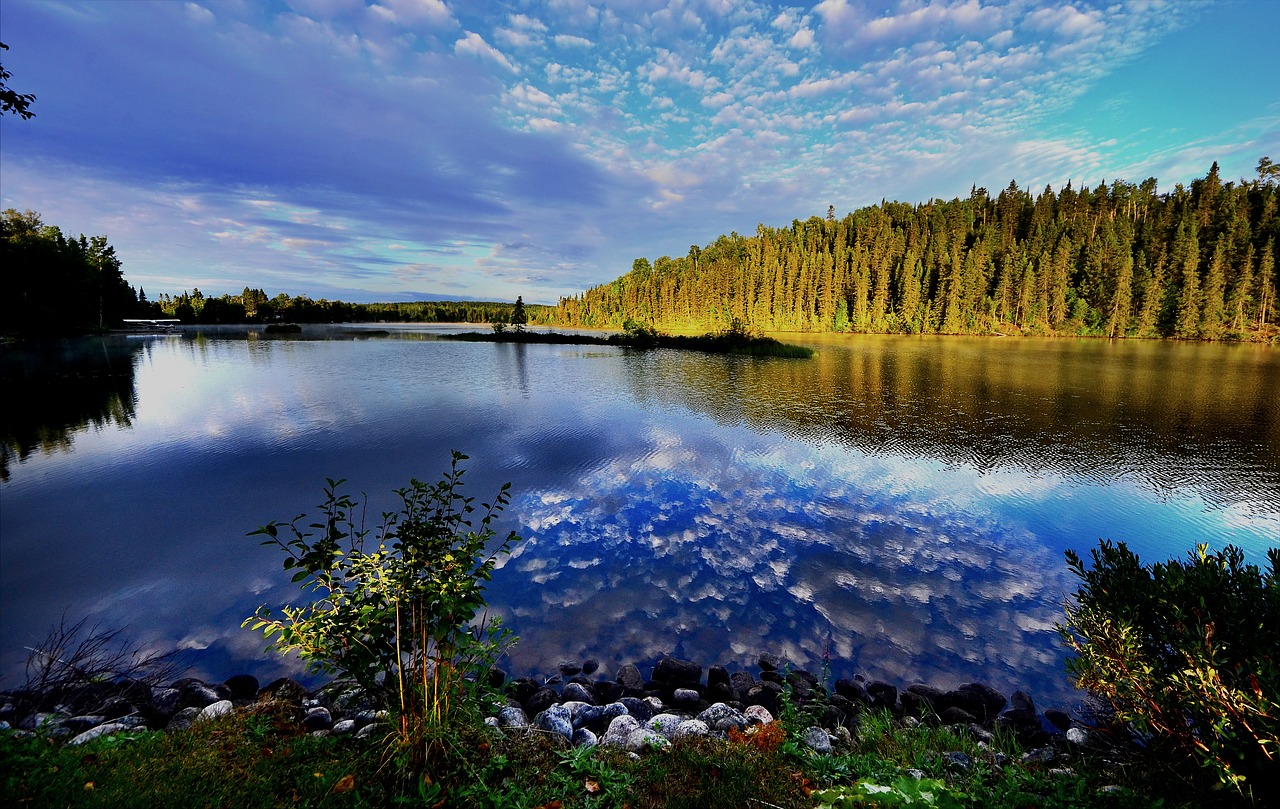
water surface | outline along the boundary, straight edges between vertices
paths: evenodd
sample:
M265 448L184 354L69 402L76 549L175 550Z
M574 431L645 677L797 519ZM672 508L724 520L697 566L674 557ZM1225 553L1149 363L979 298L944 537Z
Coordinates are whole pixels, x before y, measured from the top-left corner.
M7 684L18 678L23 653L62 613L123 626L142 644L183 647L204 676L287 671L289 663L263 656L261 639L238 626L255 607L298 599L274 552L244 535L266 520L291 518L319 503L325 477L348 478L350 491L369 493L372 513L392 505L391 491L414 477L435 480L455 448L470 454L467 489L482 500L511 480L515 497L503 523L527 538L493 579L489 601L523 639L505 663L516 673L546 672L562 659L594 655L609 669L669 653L746 668L761 650L783 653L816 671L827 658L833 673L948 685L975 679L1064 704L1072 700L1053 626L1073 585L1062 561L1065 548L1087 551L1100 536L1126 540L1148 559L1182 555L1198 542L1239 544L1258 562L1280 535L1280 364L1273 349L1247 345L963 338L788 336L819 350L812 361L774 360L596 347L455 343L432 339L433 329L396 328L387 336L337 328L296 339L267 339L242 329L145 339L87 340L5 357L6 390L21 403L6 420L0 542L0 669Z

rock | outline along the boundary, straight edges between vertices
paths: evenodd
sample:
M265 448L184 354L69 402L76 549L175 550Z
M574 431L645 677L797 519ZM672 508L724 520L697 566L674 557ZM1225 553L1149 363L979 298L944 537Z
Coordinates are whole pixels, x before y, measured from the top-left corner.
M646 725L664 737L670 739L676 728L685 718L674 714L666 713L662 713L653 717Z
M1072 727L1072 721L1070 715L1058 709L1049 709L1043 712L1043 716L1055 727L1059 730L1065 733Z
M751 688L745 696L745 701L750 705L760 705L772 713L776 711L778 700L782 692L781 686L776 683L761 681Z
M202 682L196 681L188 683L182 687L178 702L179 707L183 708L190 707L202 708L220 701L229 697L229 691L225 697L213 688Z
M632 732L627 738L624 748L629 752L640 753L652 749L660 749L669 747L670 743L664 736L648 728L642 727Z
M948 768L960 772L967 772L972 766L973 762L971 757L962 751L950 751L944 753L942 757L944 762Z
M674 690L671 703L673 707L683 710L695 711L698 710L702 702L702 698L696 690L685 688L678 688Z
M557 702L558 696L554 690L549 688L543 687L529 698L525 705L526 711L531 714L536 715L546 710Z
M742 700L748 690L757 683L755 679L749 672L735 672L730 675L729 682L730 688L735 692L735 699Z
M728 671L723 665L713 665L708 668L707 677L707 685L709 688L716 685L730 686L730 676Z
M617 677L617 681L630 696L637 696L644 690L644 680L637 667L631 664L626 664L619 669Z
M334 724L331 729L332 735L344 735L353 733L358 729L355 720L347 718L339 721Z
M889 683L877 680L866 684L866 691L870 698L871 705L876 708L886 708L893 711L897 706L897 688Z
M257 699L269 698L295 706L300 707L302 703L309 695L307 689L300 684L288 678L280 678L259 689Z
M1036 714L1036 708L1033 701L1029 695L1019 689L1011 695L1010 704L1011 710L1018 711L1026 711L1032 714Z
M787 682L792 684L796 688L800 688L802 683L806 686L808 690L820 690L821 685L818 677L805 669L796 669L789 673L786 677Z
M1026 752L1021 756L1020 761L1023 765L1034 764L1051 764L1056 758L1056 751L1051 747L1045 746Z
M696 718L712 726L725 719L733 719L741 726L746 726L746 718L741 712L723 703L715 703L698 714Z
M196 721L205 721L214 719L231 713L234 709L233 703L228 699L224 699L206 706L202 709L196 719Z
M102 724L78 734L67 743L68 745L75 746L83 744L99 737L119 732L125 731L130 729L128 726L120 723L108 723Z
M939 716L940 721L945 725L967 725L976 723L979 719L974 715L960 707L953 706L945 709Z
M761 671L760 680L762 681L774 683L782 686L786 682L784 674L780 671L770 670Z
M710 703L738 701L738 696L731 686L725 683L718 682L707 687L705 695L706 701Z
M947 707L945 703L945 691L923 684L911 684L899 696L904 713L917 717L940 713ZM836 689L839 690L839 682Z
M508 677L507 673L501 669L496 667L492 667L488 670L486 679L489 687L496 690L502 689Z
M807 747L817 753L823 755L831 754L832 748L831 738L827 731L818 727L808 727L802 732L800 741Z
M997 717L1009 702L1004 695L987 685L975 682L963 684L956 689L956 693L963 695L968 700L974 701L983 708L980 712L974 712L960 702L952 703L964 708L985 723L992 721Z
M655 682L674 686L681 685L689 685L696 686L700 684L702 672L701 666L693 662L668 656L660 659L654 669L653 678Z
M980 745L985 744L991 745L995 740L993 734L984 727L976 723L971 723L966 730L977 740Z
M333 724L333 719L328 709L321 706L312 708L308 710L302 721L303 726L307 731L328 730L332 728Z
M175 713L166 725L164 729L166 733L171 733L186 730L190 728L203 709L198 707L191 706L182 709Z
M58 724L75 734L79 734L87 730L98 726L107 722L107 717L103 715L80 715L58 720Z
M809 698L813 691L813 686L808 679L802 677L800 671L795 671L786 675L785 680L786 685L790 686L794 695L800 699L804 700Z
M600 666L598 659L592 657L585 660L582 665L582 673L588 675L594 674L599 670Z
M389 731L390 727L385 723L379 722L375 722L362 727L355 733L354 738L362 739L367 738L376 734L384 734Z
M509 697L515 700L523 705L527 704L529 699L542 688L542 685L532 678L526 677L513 680L509 686L507 692Z
M777 655L766 652L760 654L757 660L757 666L764 672L771 672L776 671L783 667L786 663L786 659Z
M536 716L534 720L534 726L540 730L562 737L567 743L572 741L574 730L570 713L563 705L553 705Z
M641 728L640 722L634 717L630 715L623 715L613 719L610 723L606 732L599 740L600 745L622 748L626 748L627 741L632 733Z
M570 682L564 688L561 693L561 698L566 701L575 701L595 705L594 695L587 688L580 684L575 682Z
M614 681L606 680L595 681L591 686L591 691L595 699L595 703L599 705L603 705L616 702L624 696L625 690L622 685Z
M1089 732L1083 728L1075 727L1071 727L1066 730L1066 737L1069 742L1078 746L1087 746L1090 741Z
M626 708L628 713L640 722L646 722L654 716L654 712L648 702L644 700L632 697L625 697L618 701Z
M573 716L573 724L575 729L587 727L595 730L602 730L607 727L609 722L618 717L628 713L627 709L622 703L612 703L605 706L597 706L591 705L585 706Z
M753 722L759 724L767 724L775 720L773 716L763 705L750 705L743 712L744 716L749 722Z
M924 779L926 775L922 770L914 768L905 770L905 774L915 780L919 781Z
M362 727L368 724L383 720L388 716L386 710L370 710L366 709L357 712L350 718L354 719L357 725Z
M530 723L523 709L519 707L507 706L499 711L497 718L498 727L503 728L521 730L528 728Z
M182 690L171 688L158 688L153 691L152 698L152 710L155 715L166 720L171 718L182 707L179 703Z
M234 700L253 701L256 697L260 687L258 679L252 675L240 674L227 679L223 684L230 692L230 696Z
M571 677L578 674L582 671L582 666L577 661L563 661L558 665L557 669L563 677Z
M856 704L867 705L871 704L871 698L864 683L857 680L840 679L835 682L834 688L837 694L848 699Z
M675 739L696 736L705 736L709 734L710 729L706 722L696 719L689 719L678 724L673 731L670 738Z
M574 730L570 741L573 747L577 748L588 747L594 747L598 745L598 739L595 733L585 728L579 728Z

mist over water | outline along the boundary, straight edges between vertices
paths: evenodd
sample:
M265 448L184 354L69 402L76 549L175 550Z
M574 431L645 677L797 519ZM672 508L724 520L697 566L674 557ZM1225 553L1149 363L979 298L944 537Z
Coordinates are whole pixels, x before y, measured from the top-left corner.
M0 486L0 684L15 685L25 653L63 613L128 629L140 644L187 648L200 676L296 671L296 664L263 654L262 638L238 626L255 607L301 600L275 552L244 536L260 524L313 510L326 478L348 478L348 491L369 493L371 515L394 505L393 491L413 477L434 481L454 448L469 454L466 492L484 501L509 479L514 497L500 527L526 537L489 585L490 605L522 639L506 664L513 673L549 672L561 659L594 655L610 670L670 653L747 668L761 650L782 653L813 670L946 685L977 679L1065 704L1073 701L1054 627L1073 584L1062 551L1088 551L1101 536L1126 541L1148 560L1184 554L1199 542L1240 544L1256 563L1280 538L1280 367L1273 349L1247 345L949 338L786 336L818 349L814 360L771 360L589 347L455 343L430 339L437 329L419 327L379 337L357 328L311 331L301 339L269 340L241 329L143 340L87 340L65 345L56 356L5 357L6 389L82 402L81 414L27 407L6 420L6 480ZM110 383L85 363L90 355L108 357Z

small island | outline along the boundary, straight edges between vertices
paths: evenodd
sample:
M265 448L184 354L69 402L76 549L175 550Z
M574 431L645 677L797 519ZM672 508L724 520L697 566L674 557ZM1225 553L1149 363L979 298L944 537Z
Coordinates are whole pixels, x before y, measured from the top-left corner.
M472 342L523 343L566 345L585 345L618 346L642 350L673 349L706 353L803 359L811 358L815 353L811 348L784 343L751 331L746 325L736 320L725 330L698 335L668 335L629 320L624 325L624 332L604 335L526 331L519 322L509 329L505 323L496 322L492 333L470 332L442 335L442 339Z

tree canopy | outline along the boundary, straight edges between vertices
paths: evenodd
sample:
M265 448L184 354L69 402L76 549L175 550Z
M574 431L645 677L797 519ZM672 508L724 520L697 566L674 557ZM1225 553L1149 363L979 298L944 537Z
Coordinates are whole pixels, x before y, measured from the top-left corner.
M995 197L975 185L967 198L911 204L885 201L835 219L831 211L778 229L759 225L754 235L725 234L679 258L636 259L629 274L559 302L558 322L573 326L618 328L629 319L667 328L717 329L737 320L768 330L991 334L1052 334L1147 337L1270 339L1276 332L1277 183L1280 169L1263 157L1256 179L1223 183L1216 162L1205 177L1159 195L1154 177L1136 185L1119 180L1076 190L1070 183L1058 192L1047 186L1037 195L1013 182Z

